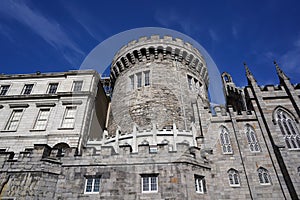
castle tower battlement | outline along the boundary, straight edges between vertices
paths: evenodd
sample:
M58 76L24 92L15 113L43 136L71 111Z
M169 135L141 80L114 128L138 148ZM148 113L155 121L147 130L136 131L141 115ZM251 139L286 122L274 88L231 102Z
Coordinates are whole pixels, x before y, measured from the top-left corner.
M180 39L167 36L160 38L157 34L148 38L144 36L137 41L133 41L122 47L116 55L112 63L110 76L113 84L113 90L108 128L109 136L116 136L116 130L120 130L122 134L126 133L131 134L133 126L137 126L139 130L152 130L154 126L158 129L165 129L172 128L174 123L179 130L191 131L191 124L195 124L198 133L195 137L199 136L200 128L199 109L205 107L209 107L208 94L208 75L206 63L201 53L190 44Z

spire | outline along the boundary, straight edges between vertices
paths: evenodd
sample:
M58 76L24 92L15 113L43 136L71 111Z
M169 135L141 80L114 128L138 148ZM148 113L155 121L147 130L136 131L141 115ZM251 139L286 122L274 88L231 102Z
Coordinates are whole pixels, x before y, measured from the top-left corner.
M256 82L255 78L254 77L249 69L249 68L245 62L244 61L244 66L246 71L246 75L248 80L249 85L251 82Z
M289 79L285 73L283 72L275 60L274 63L274 64L276 68L276 71L278 75L280 80L289 80Z

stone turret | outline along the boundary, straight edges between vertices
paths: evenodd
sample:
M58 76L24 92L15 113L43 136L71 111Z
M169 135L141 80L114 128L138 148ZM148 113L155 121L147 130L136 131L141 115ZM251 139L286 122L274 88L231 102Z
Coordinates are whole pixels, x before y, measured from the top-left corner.
M116 55L112 63L110 76L112 81L113 89L113 93L111 105L111 110L108 129L109 135L116 135L116 130L121 131L121 134L131 133L135 125L140 130L152 130L154 126L157 130L168 129L173 129L174 124L178 130L191 130L192 123L198 124L195 120L199 114L199 105L205 107L209 107L208 96L208 73L206 63L201 53L190 44L185 42L180 39L167 36L160 38L157 34L149 38L143 37L137 41L133 41L122 47Z

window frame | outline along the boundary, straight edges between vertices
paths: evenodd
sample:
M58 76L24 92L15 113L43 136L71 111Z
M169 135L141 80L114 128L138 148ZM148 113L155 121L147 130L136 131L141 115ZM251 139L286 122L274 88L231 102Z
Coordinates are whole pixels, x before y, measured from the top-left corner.
M135 88L135 77L136 76L133 75L129 76L130 82L130 90L134 90Z
M294 117L287 111L282 108L280 108L275 111L275 120L279 127L285 143L285 147L289 149L290 150L299 150L300 148L300 134L298 126Z
M268 170L262 167L259 167L257 171L258 175L258 178L260 185L272 185L271 178L269 173Z
M194 179L195 189L196 193L201 194L207 193L206 192L206 185L205 176L195 175L194 174Z
M233 169L230 169L226 172L228 173L229 185L232 187L239 187L241 186L240 182L240 178L239 173L237 170ZM231 182L232 179L232 184Z
M82 91L83 85L83 80L75 80L77 81L73 81L72 90L74 92L78 92Z
M254 153L261 152L261 150L257 137L256 133L254 129L251 125L247 124L245 126L245 134L248 144L250 151L250 152ZM259 148L258 149L257 151L255 147ZM253 147L253 150L250 148Z
M7 121L6 126L5 124L5 129L3 130L8 131L17 131L19 125L23 115L24 109L13 109L10 116ZM17 122L15 126L15 129L10 129L9 127L11 126L12 122L16 122L15 121ZM20 114L19 119L14 119L16 112L20 112Z
M26 95L27 95L31 94L34 86L34 84L25 84L22 90L21 94Z
M98 194L100 193L101 181L101 177L86 177L85 180L84 194ZM91 187L91 191L87 191L88 183L89 180L92 180L92 183L90 187ZM99 180L96 186L95 184L96 180ZM95 187L99 188L98 189L98 191L95 191Z
M141 177L141 192L144 193L157 193L158 191L158 174L142 174ZM147 180L148 182L147 184L148 190L145 190L144 185L144 180Z
M145 87L150 86L150 71L146 71L142 72L144 73L144 85Z
M137 88L141 88L143 85L142 81L143 82L142 72L138 72L140 73L136 73L136 78L137 76L136 80L137 78Z
M34 130L46 130L50 114L51 109L49 108L41 108L41 110L40 108L34 124L33 129ZM45 128L37 128L37 125L39 121L45 122L44 127ZM45 119L41 119L40 117L42 116L42 112L44 111L48 111L47 118Z
M4 96L7 95L7 94L9 90L11 85L1 85L0 88L0 96ZM7 89L4 88L8 87L7 88Z
M75 121L76 120L77 106L66 106L63 118L61 125L61 128L64 129L74 129ZM66 118L68 121L68 119L72 119L73 120L72 127L63 126L66 124L69 124L64 122L66 122ZM75 110L74 112L74 116L68 116L68 111L70 110Z
M59 83L53 82L54 83L49 83L48 85L47 94L56 94L57 92L57 88L58 90ZM56 86L55 90L53 93L52 88L54 86Z
M233 154L233 149L231 143L230 134L228 129L224 126L220 126L219 130L219 134L220 140L222 151L223 154ZM224 152L224 147L227 150L225 151ZM230 148L230 152L229 150Z

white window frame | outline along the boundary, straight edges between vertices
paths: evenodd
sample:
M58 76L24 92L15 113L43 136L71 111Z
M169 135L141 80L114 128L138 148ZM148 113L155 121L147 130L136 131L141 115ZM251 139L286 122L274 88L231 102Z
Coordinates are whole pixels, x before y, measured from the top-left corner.
M7 131L15 131L17 130L21 120L24 110L25 109L14 109L11 113L11 114L6 124L5 129ZM15 119L15 114L18 112L20 112L20 114L19 118ZM15 122L16 122L15 128L13 129L10 128L12 123Z
M83 85L83 81L81 80L76 80L78 81L73 81L73 85L72 90L74 92L78 92L82 91Z
M142 85L143 80L141 79L143 79L142 74L142 72L140 72L136 74L137 79L136 77L137 81L137 88L141 88L143 84Z
M57 92L57 88L58 90L59 83L49 83L47 91L48 94L56 94ZM55 86L56 84L55 92L53 92L51 91L53 86Z
M99 194L100 190L101 182L101 177L86 177L85 181L84 194ZM88 187L88 183L91 179L92 182L91 187L91 191L87 191ZM97 189L95 192L95 188L98 188L98 192ZM98 180L98 182L95 181Z
M256 134L253 127L251 125L247 124L246 123L245 130L246 138L249 146L250 152L256 153L257 152L261 152L261 149L258 141L257 138Z
M280 108L277 110L276 111L276 121L278 125L283 136L284 141L285 141L287 149L296 150L300 149L300 135L299 130L295 121L291 115L286 111Z
M135 79L134 75L132 75L128 78L130 78L130 90L134 90L135 88Z
M31 94L34 86L34 84L25 84L24 86L21 94L26 95L27 95Z
M238 171L234 169L229 169L227 173L228 173L229 185L232 187L240 187L240 179Z
M4 96L7 95L8 91L9 91L10 85L1 85L0 88L0 96ZM4 88L8 87L7 88L7 89Z
M195 187L196 193L203 194L205 193L205 186L206 188L205 182L205 178L204 176L194 175Z
M158 191L158 175L156 174L145 174L141 175L141 187L142 193L157 193ZM144 180L148 182L147 185L148 189L144 188Z
M61 124L61 128L66 129L73 129L74 127L76 116L77 111L77 107L75 106L67 106L65 109L64 116ZM66 123L66 120L74 120L72 121L72 126L68 127L70 126L66 126L66 124L71 124L71 123ZM74 113L74 115L72 116L68 116L69 113L67 113L71 110L75 110Z
M145 71L144 74L144 86L150 86L150 71Z
M262 185L269 185L273 184L271 182L271 178L269 173L268 170L262 167L260 167L260 169L259 167L257 171L258 175L259 183Z
M221 126L219 130L220 132L219 137L220 135L220 141L222 149L223 154L233 154L233 151L231 143L230 136L228 129L224 126Z
M50 108L41 108L39 111L37 116L36 119L33 129L36 130L46 130L47 125L48 123L50 112ZM38 126L37 126L39 122L43 122L44 124L43 123L43 128L38 128ZM45 116L42 115L43 113L44 112L46 111L48 112L46 118L40 118Z

